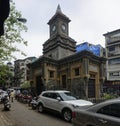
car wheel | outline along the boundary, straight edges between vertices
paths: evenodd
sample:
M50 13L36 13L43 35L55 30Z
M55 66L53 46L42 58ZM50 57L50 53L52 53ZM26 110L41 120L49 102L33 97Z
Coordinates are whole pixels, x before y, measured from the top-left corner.
M68 122L71 122L72 117L72 113L71 110L67 109L65 109L64 111L63 109L62 115L64 120Z
M44 110L44 108L42 104L39 104L38 107L38 112L42 113Z

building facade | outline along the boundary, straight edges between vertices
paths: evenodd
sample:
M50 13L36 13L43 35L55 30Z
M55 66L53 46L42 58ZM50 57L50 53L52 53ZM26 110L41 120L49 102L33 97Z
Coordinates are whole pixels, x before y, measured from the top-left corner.
M31 72L31 83L37 94L39 94L46 86L46 89L64 89L72 91L75 94L81 97L93 98L94 97L100 97L101 89L105 75L105 65L106 59L102 56L97 56L88 50L84 50L80 52L76 52L76 44L77 42L73 39L69 37L69 24L70 20L67 16L63 14L59 5L58 6L55 15L50 19L48 23L50 32L50 37L43 45L43 56L39 57L36 61L29 64L28 65L29 68Z
M107 72L107 80L106 84L108 84L105 86L113 88L112 89L111 93L112 92L115 93L115 91L120 92L120 29L110 32L109 32L105 34L104 33L106 44L106 54L107 60L106 64Z
M7 82L7 87L13 86L14 74L14 65L10 62L7 63L9 74Z
M18 86L19 88L20 84L24 83L24 82L29 80L30 76L29 69L27 68L27 64L34 61L36 58L37 57L30 57L23 59L19 59L15 61L14 62L14 86Z
M114 30L116 31L109 32L105 34L104 33L106 44L106 49L107 65L107 80L113 81L118 80L120 81L120 29L118 30Z

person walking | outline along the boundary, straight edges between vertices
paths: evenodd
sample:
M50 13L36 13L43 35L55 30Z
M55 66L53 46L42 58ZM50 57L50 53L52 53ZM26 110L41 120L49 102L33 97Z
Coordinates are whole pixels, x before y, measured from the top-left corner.
M10 94L11 102L13 102L14 96L14 92L13 90Z

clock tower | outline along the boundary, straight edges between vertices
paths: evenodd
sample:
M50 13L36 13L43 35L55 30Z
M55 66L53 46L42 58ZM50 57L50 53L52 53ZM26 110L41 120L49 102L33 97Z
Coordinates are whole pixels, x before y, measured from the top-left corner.
M58 5L55 15L49 20L48 24L50 28L50 37L51 37L57 34L61 34L65 36L68 36L69 25L68 24L70 21L70 19L62 13L60 6L61 5Z
M55 15L50 19L48 23L49 27L50 37L43 45L43 52L44 56L50 57L54 59L58 60L67 56L74 54L76 50L76 41L75 41L71 38L69 36L69 24L70 20L67 16L63 14L61 10L60 5L58 5Z

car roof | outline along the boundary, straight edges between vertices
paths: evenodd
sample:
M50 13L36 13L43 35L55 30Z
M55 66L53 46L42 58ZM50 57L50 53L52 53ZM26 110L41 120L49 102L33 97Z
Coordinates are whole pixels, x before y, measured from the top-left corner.
M63 90L48 90L46 91L41 92L44 93L60 93L69 92L71 91Z
M113 103L120 102L120 98L113 98L115 99L110 99L100 103L98 104L106 104Z
M116 103L120 103L120 98L116 98L114 99L106 100L106 101L96 104L92 106L87 109L89 111L94 111L95 112L100 108L110 104Z

